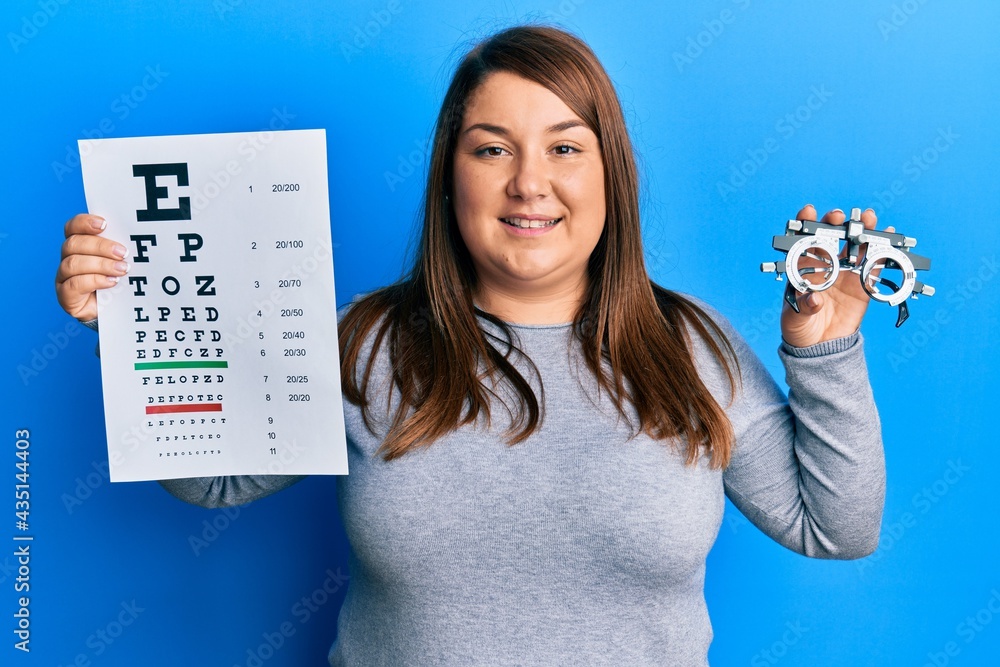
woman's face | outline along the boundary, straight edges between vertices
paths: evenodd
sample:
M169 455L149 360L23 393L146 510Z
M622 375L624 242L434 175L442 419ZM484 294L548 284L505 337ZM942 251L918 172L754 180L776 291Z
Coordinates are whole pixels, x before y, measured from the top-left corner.
M554 296L581 298L586 287L586 264L602 233L606 216L604 174L598 138L564 102L547 88L511 73L499 72L489 75L467 103L454 158L454 184L453 203L459 229L477 271L481 298L502 294L509 299L543 299Z

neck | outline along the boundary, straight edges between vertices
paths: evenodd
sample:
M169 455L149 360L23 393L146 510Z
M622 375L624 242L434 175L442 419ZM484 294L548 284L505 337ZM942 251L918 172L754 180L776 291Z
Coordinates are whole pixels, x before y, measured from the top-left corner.
M535 325L562 324L572 322L579 309L585 294L585 285L578 284L572 286L545 292L512 289L495 286L480 285L474 298L478 307L507 322L518 324Z

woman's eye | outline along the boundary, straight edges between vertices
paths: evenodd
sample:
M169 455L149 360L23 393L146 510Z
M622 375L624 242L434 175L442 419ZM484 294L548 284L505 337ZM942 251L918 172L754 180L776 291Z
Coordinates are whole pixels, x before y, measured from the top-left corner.
M558 155L567 155L571 154L577 150L573 147L568 145L560 145L554 148L554 152Z
M490 146L482 149L478 152L482 155L490 157L498 157L503 155L504 151L503 147L495 146Z

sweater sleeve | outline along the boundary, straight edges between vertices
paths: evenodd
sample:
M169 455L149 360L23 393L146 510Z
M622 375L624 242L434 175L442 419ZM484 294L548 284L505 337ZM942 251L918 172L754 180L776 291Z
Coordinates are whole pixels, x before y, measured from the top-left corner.
M301 475L249 475L247 476L229 476L186 478L159 481L160 485L175 497L189 503L208 508L242 505L284 489L305 478ZM95 332L99 331L98 319L80 322ZM100 357L100 345L95 352Z
M206 508L227 507L245 504L284 489L306 477L298 475L245 475L237 476L202 477L161 480L158 483L172 495L186 502Z
M789 393L787 399L756 355L728 323L722 323L740 363L742 383L727 411L737 437L732 457L723 477L726 495L753 524L785 547L812 558L851 559L867 556L877 548L885 496L885 465L879 418L868 378L861 333L801 349L783 343L777 352L785 370Z

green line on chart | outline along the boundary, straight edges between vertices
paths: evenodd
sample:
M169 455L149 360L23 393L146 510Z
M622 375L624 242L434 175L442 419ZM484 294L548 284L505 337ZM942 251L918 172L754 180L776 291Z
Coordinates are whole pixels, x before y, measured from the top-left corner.
M157 362L135 363L133 369L138 370L178 369L194 368L228 368L228 362L224 361L206 361L202 362L196 361L173 361L171 362Z

